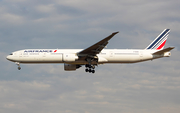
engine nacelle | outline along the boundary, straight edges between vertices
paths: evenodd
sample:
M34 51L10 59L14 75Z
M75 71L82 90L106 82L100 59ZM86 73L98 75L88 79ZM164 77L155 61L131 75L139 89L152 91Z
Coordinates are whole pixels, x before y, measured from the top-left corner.
M81 65L71 64L66 64L65 62L64 66L64 70L67 71L74 71L79 68L81 67Z
M170 57L171 55L171 53L169 52L165 52L164 55L164 57Z
M63 54L63 61L66 62L73 62L78 59L78 56L75 54Z

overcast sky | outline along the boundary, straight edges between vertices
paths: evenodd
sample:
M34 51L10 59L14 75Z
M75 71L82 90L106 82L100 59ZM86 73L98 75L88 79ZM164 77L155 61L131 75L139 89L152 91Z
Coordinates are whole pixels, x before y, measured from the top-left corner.
M122 1L118 0L55 0L0 0L0 78L0 112L3 113L180 113L180 62L179 58L180 54L180 13L180 2L177 0L126 0ZM96 74L85 73L83 67L73 72L65 72L63 64L21 64L22 70L18 71L16 65L12 62L6 60L7 55L14 51L23 49L62 48L86 48L109 35L113 32L120 31L120 33L114 36L106 48L113 49L124 49L128 48L137 49L143 49L148 46L151 41L166 28L172 29L165 47L172 46L176 47L172 52L172 56L168 58L164 58L135 64L111 64L101 65L96 68Z

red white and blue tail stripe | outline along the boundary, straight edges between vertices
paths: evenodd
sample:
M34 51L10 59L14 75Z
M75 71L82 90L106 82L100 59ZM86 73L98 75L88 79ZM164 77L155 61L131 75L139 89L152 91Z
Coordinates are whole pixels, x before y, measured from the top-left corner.
M145 49L154 49L159 50L163 49L167 39L170 32L170 29L165 29L153 42Z

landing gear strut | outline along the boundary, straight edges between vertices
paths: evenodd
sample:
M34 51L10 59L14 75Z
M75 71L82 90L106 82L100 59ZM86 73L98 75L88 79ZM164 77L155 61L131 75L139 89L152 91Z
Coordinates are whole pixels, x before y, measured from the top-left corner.
M18 70L21 70L20 63L19 62L15 62L15 63L18 67Z

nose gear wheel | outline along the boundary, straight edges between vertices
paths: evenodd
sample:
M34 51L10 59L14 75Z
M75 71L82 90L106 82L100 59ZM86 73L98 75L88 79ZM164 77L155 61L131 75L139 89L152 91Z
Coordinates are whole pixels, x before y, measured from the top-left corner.
M18 70L21 70L20 63L19 62L15 62L15 63L18 67Z

